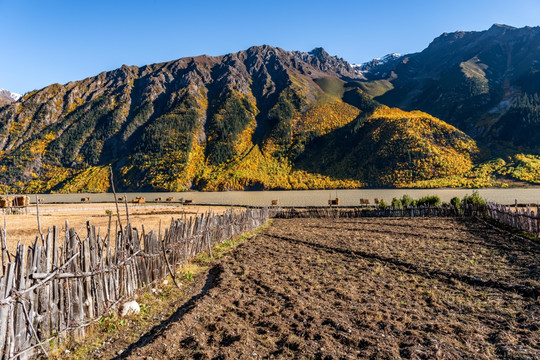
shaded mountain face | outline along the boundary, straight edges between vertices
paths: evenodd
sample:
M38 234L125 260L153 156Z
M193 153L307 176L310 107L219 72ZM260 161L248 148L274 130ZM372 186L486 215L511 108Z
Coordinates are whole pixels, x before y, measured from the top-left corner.
M409 181L427 180L468 171L477 150L473 140L456 129L430 117L389 109L383 110L362 91L361 75L344 60L330 55L320 48L308 53L287 51L269 46L258 46L236 53L216 57L202 56L139 67L127 66L83 80L62 85L56 84L26 94L17 102L0 108L0 186L4 191L54 192L105 191L110 189L109 168L113 169L118 188L124 191L146 190L179 191L190 189L209 190L340 188L372 185L403 186ZM413 132L418 128L417 136L411 136L411 147L392 161L392 150L403 147L394 139L407 129ZM326 149L325 159L336 159L322 163L315 162L322 148ZM436 172L425 170L429 161L440 161ZM342 171L335 170L340 164L347 168ZM398 116L391 126L388 119ZM323 147L316 147L317 141L323 141ZM328 148L326 143L334 143L336 147ZM339 141L344 135L349 141ZM451 164L461 164L459 169Z
M407 110L420 109L444 120L464 131L476 139L496 150L506 147L523 147L537 151L540 125L536 120L538 112L535 101L540 93L540 27L515 28L503 25L494 25L489 30L477 32L462 32L446 33L438 37L423 52L401 56L389 69L387 63L383 64L385 68L372 67L364 75L370 80L365 85L365 90L373 94L378 101ZM523 105L527 103L531 103L527 111Z

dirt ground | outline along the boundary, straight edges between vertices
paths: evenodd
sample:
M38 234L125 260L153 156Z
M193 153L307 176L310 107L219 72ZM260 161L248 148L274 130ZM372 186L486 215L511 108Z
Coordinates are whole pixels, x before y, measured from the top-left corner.
M218 261L196 281L198 285L172 316L159 322L135 342L127 343L120 337L112 340L95 357L125 359L247 359L268 358L331 359L491 359L495 358L540 359L540 244L510 234L477 220L435 219L364 218L360 219L311 219L275 220L271 226Z
M65 231L65 221L69 221L69 226L78 229L86 235L86 220L97 227L101 228L102 234L107 232L109 217L107 211L112 211L112 228L114 229L117 218L115 203L98 203L92 204L84 203L82 204L48 204L40 205L40 222L43 234L47 234L48 228L56 225L61 231ZM169 226L172 217L178 217L203 213L209 210L220 213L231 207L184 206L180 205L158 205L154 204L138 205L129 204L130 223L140 229L143 224L147 230L158 230L160 220L164 226ZM29 245L35 241L38 231L36 208L33 206L29 208L29 213L9 214L0 219L0 227L4 227L4 217L6 222L7 234L7 245L10 252L14 252L18 241L24 244ZM126 212L124 204L120 204L119 208L122 224L126 224Z

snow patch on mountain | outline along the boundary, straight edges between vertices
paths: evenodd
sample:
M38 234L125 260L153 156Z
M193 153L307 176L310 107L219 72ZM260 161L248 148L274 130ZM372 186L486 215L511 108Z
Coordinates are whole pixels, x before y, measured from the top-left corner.
M384 65L394 61L402 57L402 55L398 53L390 53L392 54L388 54L381 58L375 58L368 62L367 62L360 64L352 64L353 68L357 71L361 73L366 73L372 69L376 67Z
M11 101L18 101L21 97L22 95L15 93L11 92L8 90L0 88L0 97L4 98Z

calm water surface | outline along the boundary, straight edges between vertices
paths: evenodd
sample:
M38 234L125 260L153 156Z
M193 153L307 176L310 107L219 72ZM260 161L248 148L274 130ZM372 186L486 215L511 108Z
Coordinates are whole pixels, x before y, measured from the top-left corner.
M393 197L402 197L405 193L415 198L430 195L438 195L442 200L447 202L454 196L462 197L467 194L472 194L473 190L469 189L359 189L355 190L313 190L291 191L257 191L199 192L159 193L125 193L129 202L138 196L145 197L147 202L151 202L160 197L164 200L169 197L174 197L175 203L181 199L191 200L196 204L260 206L269 206L272 200L278 200L280 206L323 206L328 204L328 199L340 197L340 205L349 206L355 206L360 204L360 198L370 199L372 204L375 197L390 202ZM479 189L478 191L482 197L488 200L504 204L513 204L516 199L520 203L540 203L540 187L536 188L488 189ZM111 193L97 194L84 194L48 194L38 195L47 203L80 203L82 197L90 197L91 202L111 202L115 200ZM35 202L35 195L30 195L32 202ZM123 196L123 192L117 196Z

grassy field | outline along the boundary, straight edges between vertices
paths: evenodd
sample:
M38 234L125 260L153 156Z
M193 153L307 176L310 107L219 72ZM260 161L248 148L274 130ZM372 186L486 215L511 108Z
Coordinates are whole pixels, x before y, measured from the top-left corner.
M65 224L67 219L70 227L75 227L81 234L86 234L86 222L90 221L91 225L99 227L102 233L106 233L109 221L109 211L112 215L112 229L115 229L117 217L115 203L98 203L92 204L84 203L82 204L50 204L40 205L40 222L43 234L47 234L49 227L57 226L61 232L65 231ZM129 204L130 223L140 229L143 224L146 230L158 230L160 221L164 227L168 227L172 217L180 217L184 215L191 215L200 214L210 210L220 213L231 207L186 206L178 205L156 205L150 204L136 206ZM29 214L11 214L5 216L7 232L7 244L10 252L14 252L18 241L24 244L29 245L33 243L39 233L37 221L36 208L32 207ZM121 221L124 226L127 221L125 204L119 204ZM2 219L0 219L0 226L4 227Z
M192 359L276 358L341 359L363 358L376 359L504 359L540 359L540 267L540 244L516 236L477 220L421 218L365 218L361 219L309 219L275 220L271 226L219 259L211 262L206 270L188 280L189 286L164 302L166 306L156 304L157 295L143 296L140 300L145 313L127 320L90 352L78 353L78 358L165 358ZM180 281L186 282L186 273L180 273ZM166 310L160 314L155 310L160 306Z

